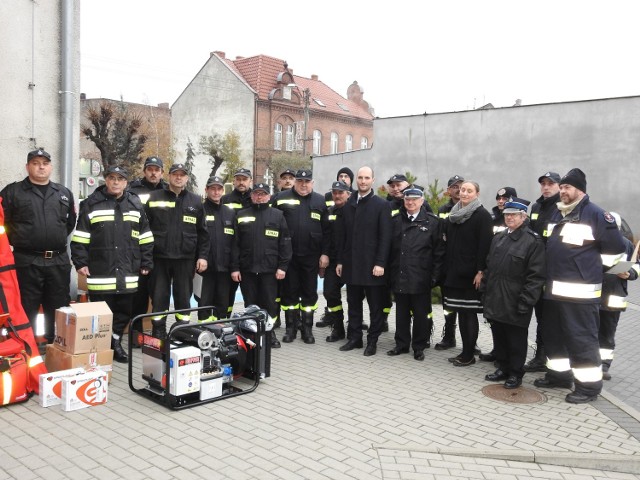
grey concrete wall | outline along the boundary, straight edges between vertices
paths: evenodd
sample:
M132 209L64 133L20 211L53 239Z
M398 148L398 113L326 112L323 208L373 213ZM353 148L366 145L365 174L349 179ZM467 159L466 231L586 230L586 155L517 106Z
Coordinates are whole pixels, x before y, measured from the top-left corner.
M370 150L358 152L359 156L334 155L314 158L314 175L317 184L328 185L340 167L346 165L355 170L364 163L375 167L376 185L384 184L393 173L411 172L418 177L417 183L425 186L437 180L444 186L451 175L458 174L480 183L480 198L489 209L495 205L495 192L503 186L514 186L521 197L532 200L539 197L538 177L550 169L563 175L573 167L581 168L587 175L587 192L593 201L606 210L617 211L627 220L637 236L640 232L640 209L636 207L637 180L640 169L640 97L618 98L438 114L378 119L374 121L375 143Z
M255 113L254 93L216 56L210 58L171 107L172 113L173 134L177 162L186 161L187 138L191 139L195 151L199 151L199 140L202 135L210 136L216 133L222 136L232 128L240 137L241 160L247 168L253 168L253 156ZM198 153L195 158L195 172L198 182L198 190L203 190L212 167L207 156ZM220 170L224 170L224 163Z
M50 0L38 2L27 0L0 1L0 76L2 83L0 90L0 104L2 108L0 115L0 186L26 177L25 165L27 153L37 147L43 147L52 155L54 164L53 181L60 181L64 161L73 163L73 178L77 178L78 172L80 56L79 51L79 0L74 1L74 18L75 26L73 46L74 64L73 93L75 99L72 156L67 159L62 159L61 77L61 0ZM77 194L78 189L75 183L67 186Z

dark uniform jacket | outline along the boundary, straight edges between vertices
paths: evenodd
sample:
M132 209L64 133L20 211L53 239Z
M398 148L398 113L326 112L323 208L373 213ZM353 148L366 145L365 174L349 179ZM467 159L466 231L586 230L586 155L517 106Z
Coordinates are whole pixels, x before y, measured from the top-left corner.
M251 193L252 189L249 188L245 193L242 193L236 189L232 190L229 194L226 194L221 197L221 203L232 209L236 211L236 212L242 209L250 207L252 205L251 198Z
M169 259L207 259L209 255L209 236L204 219L204 210L200 197L184 189L178 196L167 188L160 190L156 190L151 193L148 201L145 206L145 211L149 220L150 227L154 235L154 257Z
M491 211L492 222L493 226L493 233L496 234L506 229L506 225L504 221L503 211L496 206L494 206Z
M530 220L531 228L542 237L543 241L546 243L547 239L551 232L549 224L553 215L557 210L556 204L560 201L560 195L558 193L548 198L541 197L536 200L531 209Z
M167 183L163 178L156 186L150 183L143 177L130 183L128 188L130 192L132 192L139 196L142 203L145 204L147 203L150 193L155 190L161 190L168 187Z
M137 195L126 192L118 199L106 193L106 186L100 186L81 204L77 227L72 237L71 250L73 263L77 270L88 266L90 275L87 279L89 292L102 294L119 293L130 293L137 291L140 268L153 269L153 246L154 238L149 226L142 203Z
M455 203L450 199L447 203L443 205L438 208L438 217L443 220L447 218L448 218L449 214Z
M330 240L329 253L328 253L330 264L335 266L338 255L338 250L339 240L342 233L341 231L342 225L342 211L343 207L338 208L334 205L328 208L327 219L330 232Z
M282 212L276 208L271 208L269 204L256 204L249 208L240 210L237 217L237 232L234 244L231 266L231 271L237 271L255 273L275 273L277 269L286 271L292 256L291 243L287 224Z
M339 246L337 263L342 265L342 280L347 284L363 286L382 286L386 284L386 276L376 277L372 274L374 266L387 268L391 242L391 212L390 203L371 192L358 203L358 193L352 194L343 208L342 225L342 233Z
M543 298L567 302L600 304L601 300L603 276L603 266L611 267L626 255L622 236L616 225L614 217L590 201L586 194L573 211L563 218L558 209L552 217L551 222L555 224L547 242L547 280Z
M74 229L76 221L76 214L73 193L62 185L50 181L45 196L39 187L32 184L28 177L21 181L13 183L5 187L0 194L5 217L5 226L9 241L14 248L15 261L17 266L26 266L32 264L41 265L69 265L70 261L67 252L67 245L68 237Z
M294 256L313 256L328 255L330 242L330 232L327 217L327 208L323 196L313 191L305 196L299 195L293 188L277 195L273 207L282 211L287 222L292 242L292 248Z
M640 271L640 265L636 262L628 271L630 275L628 280L619 277L615 274L609 274L605 273L603 277L602 300L600 306L600 310L615 311L625 311L627 306L626 297L628 296L627 281L630 280L636 280ZM621 261L631 260L634 250L634 246L627 238L623 237L623 241L626 247L625 256Z
M466 221L460 224L453 223L448 219L445 224L446 255L444 273L445 277L443 285L450 288L466 289L472 289L475 275L486 268L486 260L493 235L491 214L481 205Z
M414 294L423 293L429 296L431 288L440 276L440 272L444 258L444 244L439 219L423 207L411 223L408 218L406 210L403 206L398 214L392 220L392 237L388 271L389 284L393 292L404 294Z
M203 205L206 223L209 234L210 244L209 255L207 258L208 263L207 272L228 272L230 267L232 250L235 237L236 227L236 213L230 208L224 205L217 204L206 198Z
M523 327L528 327L534 306L540 297L545 280L545 250L544 243L539 235L524 224L509 234L506 230L494 235L487 260L487 267L484 273L480 290L484 293L483 302L485 318L491 320Z

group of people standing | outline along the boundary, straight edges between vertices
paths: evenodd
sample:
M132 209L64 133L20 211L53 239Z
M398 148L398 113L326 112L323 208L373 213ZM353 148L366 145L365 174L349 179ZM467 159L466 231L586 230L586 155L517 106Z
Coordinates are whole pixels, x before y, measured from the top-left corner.
M364 348L364 356L376 355L379 336L388 329L387 317L393 301L396 306L395 346L386 355L395 356L413 351L414 359L423 361L433 332L431 289L441 285L445 317L444 336L435 348L442 351L455 346L456 317L462 340L462 352L448 360L458 368L476 363L479 312L490 322L494 348L479 359L494 361L498 369L485 380L504 382L504 388L519 388L525 371L543 371L547 374L533 383L540 387L576 387L565 399L578 404L596 399L612 362L617 322L625 306L626 282L639 276L637 263L614 275L603 272L632 257L633 245L620 234L618 214L608 213L589 201L584 173L575 167L562 177L550 171L540 177L541 196L529 210L529 202L518 197L514 187L500 188L491 214L480 202L480 185L454 174L447 183L448 202L434 215L420 186L409 183L405 175L395 174L387 181L388 199L375 195L373 169L364 165L354 174L347 166L340 169L326 196L314 191L313 173L307 169L282 171L279 192L272 196L269 185L253 182L250 170L242 168L233 173L233 190L225 196L223 179L215 175L207 180L203 198L187 190L188 173L184 164L172 164L164 181L164 164L157 156L145 159L142 178L129 183L129 173L116 165L105 170L105 183L84 200L76 217L73 195L68 189L51 181L51 155L41 148L27 154L27 178L0 191L10 243L13 247L24 309L33 323L41 305L44 312L46 341L52 343L54 310L69 303L70 264L86 279L90 299L106 301L114 314L112 346L116 362L129 361L120 340L131 317L153 310L152 335L166 338L166 316L172 295L176 322L189 322L194 272L203 276L199 302L198 319L204 321L229 317L238 286L246 304L262 307L277 327L282 309L285 323L284 343L294 342L299 331L304 343L314 344L314 315L318 305L318 277L324 277L325 314L315 326L331 326L326 342L346 340L339 351ZM528 327L534 310L538 324L536 356L526 365ZM345 329L341 290L346 285L348 315ZM370 324L363 322L363 300L369 304ZM272 347L280 347L274 331L269 332ZM71 259L67 252L67 239L71 232Z

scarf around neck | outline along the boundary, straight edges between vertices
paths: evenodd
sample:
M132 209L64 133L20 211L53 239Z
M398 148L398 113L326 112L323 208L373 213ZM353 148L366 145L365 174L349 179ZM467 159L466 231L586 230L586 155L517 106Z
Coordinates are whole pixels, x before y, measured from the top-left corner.
M457 224L461 224L468 220L471 216L478 208L482 206L482 205L478 197L472 201L466 206L462 206L461 202L456 203L453 207L449 215L448 219L453 223Z
M570 204L565 204L562 202L557 202L556 206L564 218L565 217L571 213L584 197L581 197L575 201Z

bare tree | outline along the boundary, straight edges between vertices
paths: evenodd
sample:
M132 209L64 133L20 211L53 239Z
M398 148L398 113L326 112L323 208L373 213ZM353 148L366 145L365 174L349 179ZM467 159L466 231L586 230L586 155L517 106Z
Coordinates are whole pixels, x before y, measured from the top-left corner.
M141 162L141 155L147 139L146 135L139 132L142 125L142 119L140 115L128 111L124 102L115 103L104 100L98 107L90 107L87 111L88 125L82 125L81 133L94 143L100 152L103 165L105 171L109 166L117 164L129 169L136 166Z

